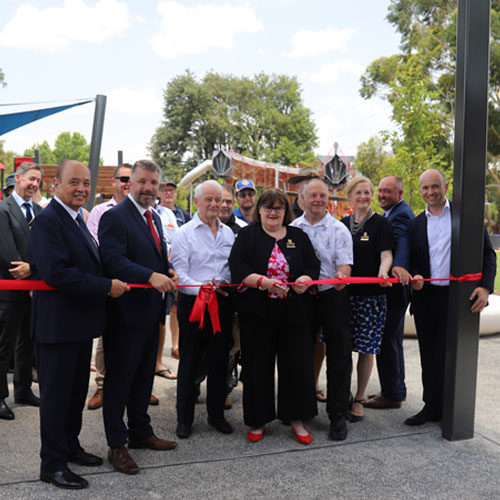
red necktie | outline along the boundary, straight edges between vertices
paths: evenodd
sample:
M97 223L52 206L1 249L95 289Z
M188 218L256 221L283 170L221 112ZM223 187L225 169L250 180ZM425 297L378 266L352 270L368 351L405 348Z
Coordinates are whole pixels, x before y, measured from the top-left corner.
M159 237L157 232L154 226L152 218L152 214L151 211L147 210L144 214L146 218L148 226L155 241L159 251L161 254L161 247Z

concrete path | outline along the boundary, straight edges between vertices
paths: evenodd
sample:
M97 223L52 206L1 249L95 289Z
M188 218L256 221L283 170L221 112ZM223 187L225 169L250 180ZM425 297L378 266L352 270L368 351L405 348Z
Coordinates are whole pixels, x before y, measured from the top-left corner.
M290 428L277 422L268 426L263 441L251 444L246 438L247 429L242 420L241 399L241 383L233 393L234 408L226 412L227 419L234 425L235 433L229 436L221 435L207 425L205 405L197 405L192 438L180 441L177 450L166 452L133 449L133 456L142 470L137 476L127 476L114 472L108 463L95 469L74 466L74 471L85 476L91 484L89 489L74 492L58 489L39 481L39 437L37 409L16 405L9 399L16 416L14 421L0 421L0 499L68 499L79 498L106 499L241 499L245 498L322 499L500 499L500 401L498 388L500 376L500 335L481 338L476 419L476 434L473 440L451 443L442 439L439 424L427 424L416 429L403 425L404 419L420 410L422 405L418 347L415 339L405 339L408 393L407 403L399 410L365 410L365 420L349 425L348 440L339 443L327 440L328 424L324 405L320 405L320 415L307 425L314 439L310 446L302 446L294 440ZM150 411L156 435L175 440L175 382L156 377L154 392L160 399L160 405ZM107 451L103 430L101 410L85 411L81 443L89 451L105 458ZM177 362L168 356L170 350L167 345L164 360L169 367L176 369ZM379 390L375 372L369 386L370 393ZM90 396L96 388L91 374Z

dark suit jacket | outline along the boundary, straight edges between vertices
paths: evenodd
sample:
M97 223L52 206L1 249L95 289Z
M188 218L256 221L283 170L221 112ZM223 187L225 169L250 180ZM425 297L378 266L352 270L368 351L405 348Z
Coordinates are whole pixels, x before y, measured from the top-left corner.
M269 259L276 240L265 233L260 224L254 224L245 227L240 230L233 246L229 259L232 283L241 283L249 274L256 273L266 276ZM306 233L299 228L287 226L287 232L285 237L278 241L278 246L288 262L290 270L289 275L290 283L302 275L308 275L314 280L318 279L320 268L320 262ZM236 293L234 299L237 311L265 315L267 310L265 302L268 292L259 290L255 288L251 288L241 293ZM288 298L289 310L292 316L299 318L306 313L306 306L301 296L290 289Z
M427 219L424 211L410 222L405 236L401 238L393 265L403 267L409 271L412 275L419 274L426 278L431 278L430 271L429 245L427 231ZM483 279L475 286L481 286L493 292L494 288L494 282L496 271L496 255L487 232L484 227L483 238ZM425 282L424 287L429 286L429 282Z
M12 268L11 261L21 261L28 262L28 237L30 231L25 216L13 196L11 196L0 202L0 279L14 279L7 269ZM9 291L0 291L0 301L25 301L29 300L29 292L19 291ZM33 202L35 216L39 214L43 208Z
M152 212L162 247L161 255L145 221L131 200L127 197L120 203L103 214L100 220L98 231L100 245L99 249L106 275L112 276L128 283L135 283L146 284L153 272L168 274L169 266L166 247L164 241L161 221L156 213ZM122 327L143 329L158 328L159 321L165 313L165 302L159 292L153 289L133 289L121 297L110 301L108 305L108 320L111 325Z
M101 335L105 327L105 305L112 281L104 277L98 252L85 237L81 230L62 205L53 199L50 204L35 218L30 233L28 245L29 260L32 270L32 279L45 281L57 291L35 291L33 295L31 323L32 338L39 343L62 343L88 340Z

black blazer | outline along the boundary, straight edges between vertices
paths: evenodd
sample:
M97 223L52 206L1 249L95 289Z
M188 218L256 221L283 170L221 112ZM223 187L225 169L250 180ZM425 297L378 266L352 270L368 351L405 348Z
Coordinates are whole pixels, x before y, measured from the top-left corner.
M15 261L19 261L28 262L28 237L30 231L25 216L13 196L11 196L0 202L0 279L14 279L7 269L13 268L10 262ZM0 301L29 301L29 292L25 291L0 291ZM41 212L42 207L33 202L34 211L36 216Z
M427 230L427 219L424 211L409 223L405 237L401 239L393 266L401 266L408 270L412 275L419 274L426 278L431 278L430 273L430 267L429 246ZM483 233L483 267L482 271L483 275L482 281L474 286L481 286L493 292L496 269L496 255L485 227ZM429 282L425 282L424 287L429 286Z
M51 286L55 287L56 291L34 291L31 314L31 329L33 340L42 343L63 343L89 340L102 334L105 327L105 307L108 294L111 287L111 280L103 276L103 272L97 248L92 246L76 223L57 201L53 200L35 219L30 232L28 244L29 261L31 265L32 279L43 280Z
M104 269L107 276L120 279L124 282L146 284L153 272L168 274L169 267L167 252L163 236L162 224L158 215L153 210L152 215L155 222L162 248L161 255L145 220L141 220L141 215L131 200L127 197L120 203L104 213L100 219L98 233L100 246L99 247ZM153 289L133 289L117 299L110 300L108 307L108 321L113 325L122 327L143 329L158 328L158 323L165 312L165 303L160 292Z
M276 240L268 235L262 228L260 224L253 224L240 229L230 254L229 261L232 283L241 283L249 274L256 273L266 276L269 259ZM306 233L299 228L288 226L286 236L277 243L288 262L290 269L289 280L292 282L301 275L308 275L314 280L318 279L320 268L320 262ZM262 291L255 288L250 288L243 292L235 294L234 300L237 311L264 315L266 310L267 291ZM298 317L306 313L303 296L296 294L291 287L287 298L291 315Z

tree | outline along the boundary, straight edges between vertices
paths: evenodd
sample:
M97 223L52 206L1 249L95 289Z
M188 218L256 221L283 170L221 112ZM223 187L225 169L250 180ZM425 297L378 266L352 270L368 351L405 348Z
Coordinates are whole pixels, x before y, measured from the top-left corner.
M15 156L18 156L12 151L5 151L4 148L4 142L6 141L0 140L0 161L6 168L4 174L7 175L13 171L13 160Z
M89 160L90 146L83 135L77 132L72 133L68 132L62 132L56 139L54 145L54 149L51 148L47 141L35 144L30 148L25 150L24 154L27 156L34 156L34 150L39 148L40 152L41 162L47 164L57 164L66 159L73 159L81 162L87 164ZM99 163L102 164L102 158Z
M399 153L409 159L412 154L415 162L418 158L429 167L450 168L453 156L454 111L456 50L456 0L392 0L387 18L401 35L401 53L379 58L370 64L361 78L361 95L367 99L375 95L387 99L393 106L393 119L403 128L401 137L412 148ZM490 171L500 158L500 0L492 0L491 24L488 149ZM403 116L398 112L398 101L400 97L398 90L404 92L409 98L412 91L416 91L423 101L418 112L418 105L414 114ZM419 115L424 123L420 124L425 134L421 135L422 143L412 143L408 134L414 134ZM401 78L404 72L421 81L422 85L417 85L410 79ZM426 155L421 149L423 144L427 148ZM494 185L494 178L490 174L490 179Z
M1 68L0 69L0 85L4 87L6 86L5 77L5 75Z
M152 137L149 148L153 158L159 163L169 176L179 179L183 172L211 157L214 149L226 148L256 159L284 164L306 163L317 161L312 149L317 145L317 136L310 110L303 105L300 86L296 78L283 75L258 74L253 79L209 72L201 81L197 81L195 75L188 70L184 74L174 77L168 84L164 94L164 121Z

